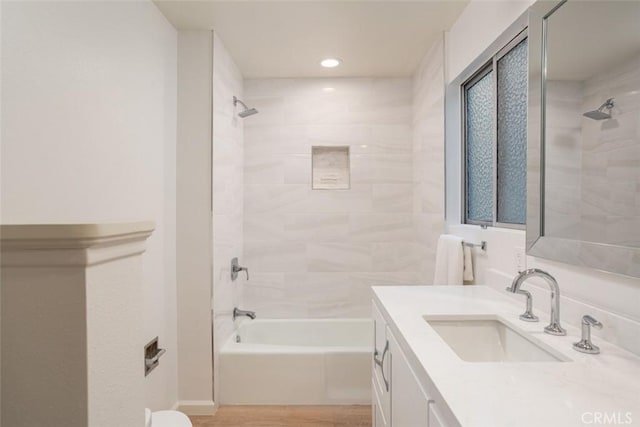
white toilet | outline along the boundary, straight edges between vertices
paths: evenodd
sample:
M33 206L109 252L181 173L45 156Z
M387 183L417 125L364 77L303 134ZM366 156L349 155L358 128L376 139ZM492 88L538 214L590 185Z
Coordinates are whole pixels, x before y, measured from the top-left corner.
M145 427L193 427L192 424L187 416L181 412L177 411L169 410L157 411L152 413L150 409L145 408Z

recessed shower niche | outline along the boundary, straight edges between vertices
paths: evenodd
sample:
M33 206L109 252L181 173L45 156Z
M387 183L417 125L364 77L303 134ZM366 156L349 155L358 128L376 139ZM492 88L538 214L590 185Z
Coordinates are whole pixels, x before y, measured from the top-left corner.
M348 146L312 146L312 189L350 189L350 155Z

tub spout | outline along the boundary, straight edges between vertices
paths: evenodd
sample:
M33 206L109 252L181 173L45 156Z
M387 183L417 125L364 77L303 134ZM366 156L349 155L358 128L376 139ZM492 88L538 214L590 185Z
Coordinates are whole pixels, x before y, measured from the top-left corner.
M240 316L246 316L253 320L254 319L256 318L256 315L254 311L239 310L236 306L233 311L233 320L235 321L236 318Z

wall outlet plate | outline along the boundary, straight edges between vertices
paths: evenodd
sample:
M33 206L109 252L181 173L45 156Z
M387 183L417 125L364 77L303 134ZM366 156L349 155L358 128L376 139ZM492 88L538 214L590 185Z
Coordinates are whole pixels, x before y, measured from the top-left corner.
M519 273L525 270L526 270L526 255L524 247L515 247L514 258L515 266L517 273Z

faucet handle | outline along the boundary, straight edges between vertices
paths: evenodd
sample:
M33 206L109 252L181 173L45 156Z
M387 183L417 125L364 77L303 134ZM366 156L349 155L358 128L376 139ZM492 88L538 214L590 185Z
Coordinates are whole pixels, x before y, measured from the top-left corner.
M596 319L589 315L584 315L582 318L581 340L573 344L574 350L584 353L591 354L596 354L600 353L599 347L595 345L591 342L591 327L594 327L598 329L602 329L603 324Z
M249 278L249 271L247 267L243 267L239 265L238 257L234 257L231 261L231 280L234 281L237 279L238 275L239 272L244 271L246 274L246 279L248 282Z
M589 315L584 315L582 319L582 324L584 325L588 325L592 327L594 327L598 329L602 329L603 328L603 324L591 316Z
M520 315L519 318L524 321L531 322L538 322L539 318L533 314L532 307L532 298L531 293L525 290L519 289L514 292L521 295L525 295L526 299L526 308L525 312ZM506 292L512 292L510 287L506 287Z

